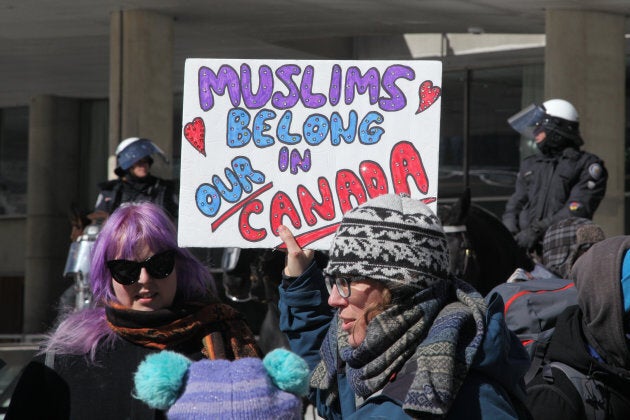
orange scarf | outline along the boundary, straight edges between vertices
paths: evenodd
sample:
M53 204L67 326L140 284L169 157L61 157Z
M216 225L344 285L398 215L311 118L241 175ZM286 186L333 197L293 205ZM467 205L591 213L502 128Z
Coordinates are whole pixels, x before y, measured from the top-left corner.
M155 311L141 311L131 310L119 304L112 304L106 308L106 313L108 324L112 330L122 337L141 346L162 350L167 349L176 350L193 342L203 344L203 354L210 359L226 359L231 360L247 357L261 357L262 353L257 344L254 336L242 315L231 306L219 303L204 304L195 302Z

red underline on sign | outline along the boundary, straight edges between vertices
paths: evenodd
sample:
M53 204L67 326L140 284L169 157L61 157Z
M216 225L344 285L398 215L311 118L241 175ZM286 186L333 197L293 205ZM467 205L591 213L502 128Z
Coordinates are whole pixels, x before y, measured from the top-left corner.
M301 234L295 237L296 240L299 246L302 248L314 242L335 232L340 223L339 222L331 225L326 226L307 232ZM275 248L277 249L286 249L286 245L282 243Z
M272 181L259 189L253 193L248 197L237 203L230 208L211 224L212 232L216 231L218 227L226 221L230 217L240 210L243 206L274 186L273 185Z
M424 204L428 204L432 203L436 201L436 197L428 197L421 200Z

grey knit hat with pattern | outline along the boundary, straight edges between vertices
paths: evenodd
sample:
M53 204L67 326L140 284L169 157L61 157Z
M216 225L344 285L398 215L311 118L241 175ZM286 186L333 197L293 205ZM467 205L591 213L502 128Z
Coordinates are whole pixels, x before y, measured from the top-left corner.
M365 277L383 282L391 292L393 297L401 297L428 287L437 282L445 280L448 276L449 252L445 235L438 217L421 201L407 197L390 194L386 194L373 199L349 211L345 214L335 235L330 249L329 262L325 270L326 274L336 276Z

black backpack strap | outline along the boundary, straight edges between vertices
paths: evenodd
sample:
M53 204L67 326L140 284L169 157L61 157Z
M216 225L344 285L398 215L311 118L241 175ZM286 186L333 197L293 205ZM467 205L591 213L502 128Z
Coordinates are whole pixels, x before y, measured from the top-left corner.
M607 410L607 399L602 392L605 388L602 383L562 362L548 360L547 353L553 334L553 329L544 332L540 335L538 340L533 344L534 348L533 352L531 365L524 378L526 386L529 385L540 372L545 383L553 385L557 392L569 403L577 397L582 403L583 409L585 414L588 419L598 420L606 418ZM566 379L570 385L564 385L572 387L574 391L566 390L575 396L568 395L563 391L563 387L558 384L559 378L554 377L554 369L561 372Z
M583 373L564 363L554 361L545 366L543 370L544 379L553 378L553 373L552 368L559 370L567 377L580 396L583 404L585 414L588 419L599 420L604 420L607 418L608 406L608 399L605 393L606 386L602 383L591 376Z
M533 348L531 365L524 377L524 381L526 386L532 381L546 361L546 354L551 338L551 334L544 337L541 335L537 341L532 344Z

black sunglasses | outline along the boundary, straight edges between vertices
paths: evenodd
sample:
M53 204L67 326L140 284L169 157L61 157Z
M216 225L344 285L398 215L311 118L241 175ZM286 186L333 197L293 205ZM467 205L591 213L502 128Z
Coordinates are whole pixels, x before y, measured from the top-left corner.
M121 259L107 261L106 264L109 269L114 280L123 285L130 285L136 283L139 279L142 267L145 267L149 275L156 279L162 279L168 277L173 271L175 263L175 250L168 250L154 255L142 262L133 261Z

